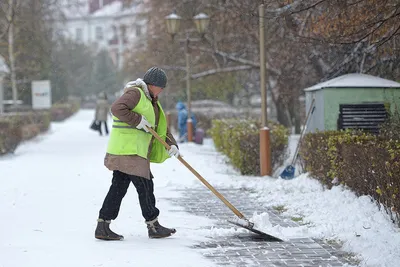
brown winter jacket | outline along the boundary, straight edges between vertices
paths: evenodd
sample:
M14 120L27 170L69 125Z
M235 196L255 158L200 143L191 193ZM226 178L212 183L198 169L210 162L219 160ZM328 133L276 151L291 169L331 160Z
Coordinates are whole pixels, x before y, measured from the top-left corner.
M141 87L147 97L152 100L156 121L156 125L158 125L159 117L159 109L157 103L157 98L152 97L145 83L140 79L129 83L124 89L124 94L112 104L111 109L112 114L120 120L129 124L135 128L141 121L141 115L131 110L138 104L141 96L138 86ZM112 155L107 153L104 160L105 166L110 170L117 170L127 174L143 177L149 179L153 178L150 169L150 162L149 160L136 155ZM178 145L167 127L167 137L166 142L170 145ZM154 136L151 143L150 141L149 156L151 151L151 147L154 139Z

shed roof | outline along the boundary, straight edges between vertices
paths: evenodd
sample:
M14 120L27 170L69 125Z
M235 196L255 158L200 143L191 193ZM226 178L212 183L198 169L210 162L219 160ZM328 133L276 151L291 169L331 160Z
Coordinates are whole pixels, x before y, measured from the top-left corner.
M340 76L330 80L320 83L308 88L304 89L304 91L312 91L319 90L325 88L384 88L400 88L400 83L393 81L374 76L365 74L353 73L352 74L348 74Z

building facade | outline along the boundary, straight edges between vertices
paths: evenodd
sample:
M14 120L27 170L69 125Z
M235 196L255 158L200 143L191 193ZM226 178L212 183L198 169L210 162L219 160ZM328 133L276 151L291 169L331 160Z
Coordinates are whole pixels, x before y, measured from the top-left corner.
M121 69L123 65L124 53L129 47L143 40L144 33L146 32L147 16L145 1L131 0L76 0L75 4L67 4L64 10L65 19L61 22L57 28L57 33L62 35L67 38L86 45L94 49L94 51L107 50L116 66Z

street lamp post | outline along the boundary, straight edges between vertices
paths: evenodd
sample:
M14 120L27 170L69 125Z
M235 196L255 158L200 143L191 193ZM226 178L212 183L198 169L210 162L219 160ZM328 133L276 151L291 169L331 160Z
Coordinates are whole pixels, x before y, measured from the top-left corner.
M187 101L187 137L189 142L193 142L193 128L191 116L191 68L190 51L189 42L190 44L189 32L186 32L185 48L186 70L186 79ZM167 28L167 32L172 35L172 39L177 34L180 25L181 17L173 13L165 17ZM207 28L209 23L209 18L205 13L201 13L193 17L193 19L197 30L202 36Z
M264 4L259 5L259 15L260 23L259 27L260 35L260 86L262 102L261 111L261 118L262 126L260 130L260 175L263 176L267 175L271 175L272 171L271 160L270 135L270 130L267 125L267 103L266 82L266 78L265 71L266 67L265 50L265 35L264 12Z
M187 132L188 142L192 142L193 138L193 125L191 117L191 72L190 51L189 44L190 40L189 37L189 33L186 33L185 50L186 70L186 78L187 98Z

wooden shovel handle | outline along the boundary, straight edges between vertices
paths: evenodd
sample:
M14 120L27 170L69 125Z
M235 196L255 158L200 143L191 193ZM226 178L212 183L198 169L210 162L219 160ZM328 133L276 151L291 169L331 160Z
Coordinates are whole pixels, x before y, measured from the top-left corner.
M238 211L226 198L222 195L210 184L192 167L180 156L178 156L178 160L190 170L202 183L220 199L228 208L232 210L233 213L237 216L242 219L246 219L243 214ZM166 149L169 150L170 146L151 128L147 127L147 128L154 137L163 144Z

